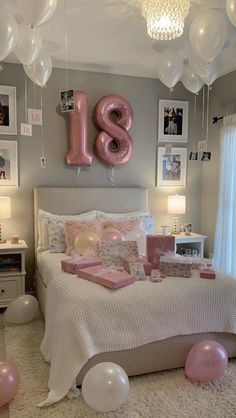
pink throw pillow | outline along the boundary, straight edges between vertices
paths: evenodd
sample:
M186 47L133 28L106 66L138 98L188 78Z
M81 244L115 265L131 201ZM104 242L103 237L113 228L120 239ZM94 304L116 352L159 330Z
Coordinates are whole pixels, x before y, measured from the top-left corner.
M136 228L140 228L142 226L142 222L138 219L121 220L117 220L103 219L103 229L108 228L113 228L117 230L124 235L125 235Z
M95 219L97 220L69 221L65 221L64 225L64 229L66 238L66 243L67 247L66 250L66 254L70 255L74 248L74 242L76 237L83 231L87 230L95 233L100 237L102 233L104 221L101 219Z

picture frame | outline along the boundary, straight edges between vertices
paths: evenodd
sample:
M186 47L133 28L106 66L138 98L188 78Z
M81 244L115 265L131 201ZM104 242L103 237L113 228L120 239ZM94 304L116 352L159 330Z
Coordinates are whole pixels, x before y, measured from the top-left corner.
M12 86L5 86L1 85L0 88L0 134L9 135L13 135L17 134L17 121L16 98L16 87Z
M187 148L173 148L171 153L165 153L165 147L158 147L157 166L157 186L170 186L174 187L178 186L185 187L186 185L187 161Z
M0 186L18 186L18 162L17 145L17 141L5 140L0 140Z
M177 143L175 142L184 143L188 143L188 122L189 104L187 101L167 100L160 99L159 102L158 132L158 142L164 142Z

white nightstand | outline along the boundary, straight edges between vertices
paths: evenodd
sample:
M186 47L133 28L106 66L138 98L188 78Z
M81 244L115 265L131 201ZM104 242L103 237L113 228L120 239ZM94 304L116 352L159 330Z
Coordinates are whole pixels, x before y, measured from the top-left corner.
M0 307L7 307L12 300L16 297L20 295L25 293L25 250L28 248L24 240L20 240L18 244L11 244L10 242L2 243L0 245Z
M192 250L195 249L197 250L200 256L200 257L204 257L204 242L207 237L208 236L201 235L196 233L192 233L189 236L184 234L181 234L175 235L176 248L176 252L179 253L181 248L190 249Z

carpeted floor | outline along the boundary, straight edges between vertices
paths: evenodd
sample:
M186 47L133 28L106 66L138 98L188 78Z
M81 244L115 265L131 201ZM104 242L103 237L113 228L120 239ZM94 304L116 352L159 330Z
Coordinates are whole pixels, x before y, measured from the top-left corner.
M43 417L50 418L96 418L100 417L119 418L227 418L236 417L236 361L231 361L225 375L221 380L206 386L190 382L184 377L183 370L175 370L137 377L130 379L130 391L128 400L123 407L113 413L99 414L89 408L84 402L82 397L72 400L65 399L53 406L41 409L37 408L37 404L46 398L49 368L42 358L39 349L43 334L44 324L41 318L25 325L17 326L4 324L0 314L0 355L3 360L5 354L8 361L15 362L21 373L21 383L16 397L9 405L9 418L39 418ZM8 407L0 409L0 418L8 418ZM3 349L4 345L4 339L6 354Z

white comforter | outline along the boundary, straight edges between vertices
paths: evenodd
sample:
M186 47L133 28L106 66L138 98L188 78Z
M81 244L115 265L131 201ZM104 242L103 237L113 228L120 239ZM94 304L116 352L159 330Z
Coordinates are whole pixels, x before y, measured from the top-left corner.
M46 361L50 362L49 394L47 400L39 406L49 405L62 399L69 391L82 367L92 356L101 352L129 349L174 336L180 335L209 332L223 332L236 333L236 280L219 274L216 280L208 280L195 277L190 279L178 278L165 278L162 283L153 283L148 280L144 282L139 282L117 290L111 290L69 274L61 272L58 268L57 277L50 281L47 293L45 334L41 347L42 353Z

